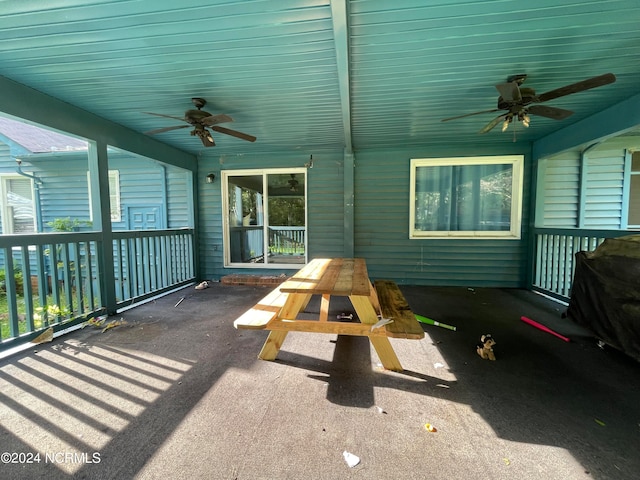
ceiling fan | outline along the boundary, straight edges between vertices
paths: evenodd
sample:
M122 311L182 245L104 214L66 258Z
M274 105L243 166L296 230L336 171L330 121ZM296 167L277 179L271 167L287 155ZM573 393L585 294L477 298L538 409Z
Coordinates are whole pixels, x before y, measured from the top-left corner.
M196 109L187 110L182 118L174 116L148 112L144 112L151 115L175 119L186 122L188 124L161 128L145 132L147 135L153 135L177 129L192 127L191 135L199 137L205 147L212 147L216 145L209 129L251 142L255 141L257 137L217 125L223 123L233 122L233 119L227 115L221 114L214 115L201 109L207 104L206 100L199 98L191 98L192 102Z
M615 82L616 78L611 72L591 78L537 95L533 88L521 86L528 76L525 74L513 75L507 78L507 82L495 86L500 95L498 99L497 108L443 119L442 122L453 120L479 114L495 112L502 110L507 111L492 120L481 129L479 133L486 133L502 122L502 131L505 131L514 119L521 122L525 127L529 127L530 119L529 115L537 115L557 120L562 120L572 115L572 111L545 105L536 105L557 98L602 86Z

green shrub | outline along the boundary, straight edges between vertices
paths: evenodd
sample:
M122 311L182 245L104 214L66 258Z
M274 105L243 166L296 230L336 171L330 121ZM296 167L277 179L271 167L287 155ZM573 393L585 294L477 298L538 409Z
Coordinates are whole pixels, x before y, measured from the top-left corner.
M21 270L14 267L14 276L16 288L16 293L19 295L23 295L24 291L24 282L23 275ZM6 293L6 274L5 269L0 269L0 293Z

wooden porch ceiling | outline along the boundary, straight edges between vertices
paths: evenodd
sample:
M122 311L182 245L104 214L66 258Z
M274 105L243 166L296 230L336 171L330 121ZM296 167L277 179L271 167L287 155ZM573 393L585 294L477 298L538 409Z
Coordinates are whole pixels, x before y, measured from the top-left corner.
M215 132L216 147L207 148L185 128L156 135L157 140L192 154L221 155L301 151L306 154L325 149L359 150L508 144L514 141L512 128L503 134L499 128L481 136L477 131L498 113L488 113L443 123L442 118L495 108L498 95L495 85L506 81L509 75L527 73L526 85L540 93L608 72L616 74L616 83L551 101L550 105L576 112L562 122L535 115L528 129L519 125L515 141L526 144L545 139L620 104L620 108L603 116L605 125L629 104L635 112L640 64L640 5L636 0L596 1L474 1L448 0L438 3L410 0L392 4L383 0L266 0L202 2L198 0L121 1L65 0L34 2L11 0L3 2L0 18L0 81L15 81L75 107L140 133L181 123L175 120L146 114L150 112L180 117L191 105L192 96L208 99L207 112L229 114L235 122L224 126L257 136L255 144ZM14 98L0 97L0 112L11 114L27 108L33 120L52 127L60 127L51 106L30 98ZM625 122L618 122L615 127L628 134L640 121L633 116ZM619 133L603 130L603 137Z

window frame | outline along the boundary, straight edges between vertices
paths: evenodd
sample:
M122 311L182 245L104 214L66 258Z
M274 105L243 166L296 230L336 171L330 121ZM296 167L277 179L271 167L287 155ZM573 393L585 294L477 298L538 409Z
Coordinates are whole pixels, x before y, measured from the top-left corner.
M222 221L223 228L222 233L224 268L248 268L271 269L298 269L308 262L308 233L309 229L308 220L308 181L307 169L303 167L294 167L290 168L275 168L253 169L221 170L221 189ZM304 175L304 227L305 231L304 250L304 263L271 263L267 261L264 263L253 263L231 262L230 233L230 211L229 200L228 181L229 177L239 176L262 175L263 184L266 192L268 175L274 175L277 174L300 174ZM264 195L263 215L265 219L269 219L268 195ZM266 231L269 225L265 220L263 227L265 231L263 236L264 246L264 251L268 251L268 236Z
M116 169L112 170L108 170L109 186L110 212L110 216L111 222L122 222L121 194L120 191L120 185L119 170ZM89 205L91 205L92 199L92 194L90 186L91 184L90 177L90 173L88 170L87 175L88 195ZM93 221L93 213L90 208L90 220ZM112 192L111 185L114 181L115 192Z
M492 239L515 240L521 239L522 221L523 186L524 155L502 155L500 156L448 157L438 158L415 158L410 160L410 186L409 209L409 239ZM451 231L442 230L438 231L429 231L419 230L415 228L416 210L416 188L417 168L424 167L462 166L487 165L494 165L497 164L512 165L512 182L511 187L512 197L510 217L510 229L501 231L483 230Z
M9 206L7 200L7 181L16 179L21 180L28 181L31 189L31 203L33 214L33 231L25 234L38 233L37 214L34 182L32 179L18 174L0 174L0 204L2 213L1 218L2 234L14 234L14 217L9 215Z
M625 205L623 205L626 217L624 229L629 230L636 231L640 229L640 224L634 224L629 221L632 216L631 213L631 208L637 203L632 200L634 192L632 179L637 176L640 179L640 168L634 171L633 165L634 155L640 155L640 152L634 151L630 152L628 164L627 175L628 175L625 181L628 185L627 189L628 193L626 197ZM636 193L640 194L640 192Z

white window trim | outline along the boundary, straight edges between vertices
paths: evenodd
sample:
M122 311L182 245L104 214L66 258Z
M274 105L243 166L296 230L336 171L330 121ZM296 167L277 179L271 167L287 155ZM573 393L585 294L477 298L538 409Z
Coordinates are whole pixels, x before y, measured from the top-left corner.
M410 165L409 232L409 239L521 239L521 231L523 184L523 175L524 155L509 155L507 156L473 157L425 158L411 159ZM423 231L415 229L415 219L416 171L418 167L469 165L489 165L491 164L511 164L513 169L512 182L512 196L510 226L510 231Z
M633 224L629 223L630 212L632 191L631 188L631 180L633 176L638 175L640 176L640 170L633 170L633 156L636 152L630 150L629 155L628 166L625 170L625 174L623 190L624 193L625 188L628 193L623 197L626 197L623 204L625 223L620 227L623 229L634 231L640 230L640 224Z
M2 213L2 234L13 234L13 222L8 222L9 214L9 209L6 202L7 198L7 189L6 184L7 180L18 179L25 179L29 180L31 189L31 200L34 214L33 217L33 232L36 233L37 229L36 208L35 201L36 201L33 180L18 174L0 174L0 206Z
M108 170L109 182L111 185L111 179L114 178L115 186L115 192L113 193L115 204L115 209L116 214L111 214L111 222L118 222L122 221L122 215L121 202L120 189L119 170ZM90 186L91 184L90 177L90 173L88 170L87 175L87 185L89 186L88 193L89 205L93 204L92 203L92 195ZM93 213L90 208L90 220L93 221ZM111 199L112 193L110 189L109 195L110 201ZM110 202L110 213L111 211L111 200Z
M272 269L298 269L304 264L278 263L231 263L231 252L229 244L230 233L229 216L228 187L228 177L243 175L263 175L263 182L266 182L266 175L273 174L304 174L305 210L305 265L308 260L308 207L307 168L294 167L296 168L242 169L243 170L225 170L221 171L221 190L223 229L223 248L224 268L231 268ZM268 219L268 202L265 202L264 209L264 216ZM265 252L267 251L267 247L266 243L268 240L265 235Z

